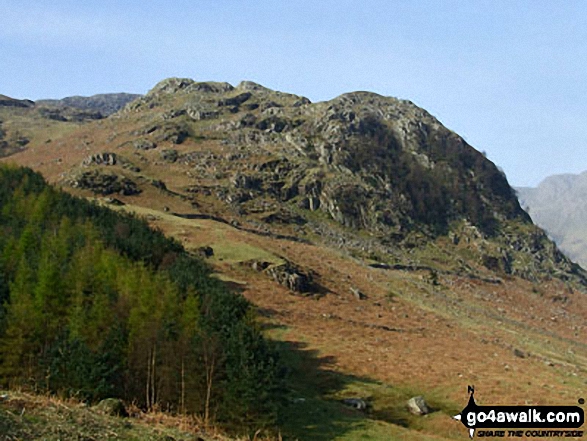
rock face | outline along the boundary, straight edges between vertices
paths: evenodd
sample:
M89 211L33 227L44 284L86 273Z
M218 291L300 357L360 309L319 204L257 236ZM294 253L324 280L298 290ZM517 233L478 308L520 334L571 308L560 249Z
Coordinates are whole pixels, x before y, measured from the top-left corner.
M503 174L490 160L424 110L408 101L366 92L351 92L325 102L312 103L302 96L280 92L246 81L236 86L217 82L199 82L185 78L172 78L159 82L151 91L131 102L107 120L95 124L113 131L102 149L118 153L114 160L125 168L121 158L130 158L138 167L125 169L141 175L140 182L167 182L170 194L190 200L202 211L213 205L216 215L244 223L265 234L305 235L354 253L361 258L391 265L405 262L405 268L422 267L417 258L393 259L394 248L422 250L429 241L449 238L445 245L455 273L470 272L471 266L502 275L518 275L534 281L546 277L587 279L532 223ZM136 185L111 177L82 176L76 184L100 193L136 193ZM312 278L286 267L273 270L271 277L296 292L307 290ZM112 164L112 156L90 158L91 166ZM175 179L166 178L171 169ZM363 293L351 293L360 300Z
M215 168L233 172L235 187L248 189L254 181L260 191L272 193L279 201L295 201L299 207L312 211L320 210L342 225L350 228L393 233L408 231L417 224L438 233L446 232L451 221L466 218L487 234L493 234L501 220L516 218L523 222L529 221L503 175L494 165L457 135L443 127L436 119L410 102L366 92L349 93L327 102L312 104L304 97L273 91L251 82L245 82L234 88L224 83L199 83L192 80L175 78L161 82L144 97L127 106L126 112L144 112L160 108L162 116L176 115L171 126L169 122L146 127L144 131L156 141L180 143L194 132L186 123L196 121L201 132L214 132L223 138L225 146L245 147L249 158L268 153L275 157L251 171L242 161L232 164L222 164L219 157L214 163ZM171 95L175 101L174 108L168 107Z
M192 194L213 194L239 215L256 214L257 219L269 228L281 225L307 226L324 239L343 247L355 246L369 253L376 251L387 255L389 248L381 249L381 244L401 243L409 245L415 232L429 238L450 235L454 248L466 247L478 254L478 264L493 272L518 275L534 280L541 274L575 276L577 269L533 229L530 218L522 208L502 172L482 154L424 110L407 101L366 92L347 93L327 102L312 103L304 97L271 90L253 82L243 82L235 87L226 83L200 82L184 78L170 78L159 83L144 96L126 106L120 119L146 121L135 133L144 142L162 145L163 160L187 166L195 181L188 191ZM289 276L274 274L275 278L292 286L305 283ZM191 146L188 152L172 156L173 143ZM370 243L364 239L349 239L349 232L362 232L374 238ZM531 265L521 254L534 248ZM343 230L329 228L324 220L338 224ZM201 142L217 147L204 147Z

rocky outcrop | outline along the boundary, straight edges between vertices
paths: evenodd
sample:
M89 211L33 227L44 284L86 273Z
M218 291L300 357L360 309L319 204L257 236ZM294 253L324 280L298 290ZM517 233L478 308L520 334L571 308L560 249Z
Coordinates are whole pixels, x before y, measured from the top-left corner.
M157 148L157 144L149 140L145 139L138 139L133 141L133 145L136 149L141 150L149 150Z
M136 122L132 134L138 138L135 145L139 151L164 146L160 157L186 173L194 182L185 186L191 200L217 198L222 216L241 216L259 234L307 234L365 258L390 264L421 265L417 260L386 260L398 246L407 249L422 248L426 242L448 236L452 252L466 247L475 260L463 265L454 256L455 272L473 273L472 266L484 272L521 276L532 280L542 272L550 277L573 277L577 270L545 240L532 238L530 219L520 206L503 173L481 153L427 112L408 101L366 92L348 93L329 101L312 104L307 98L271 90L253 82L243 82L236 87L224 83L200 82L184 78L172 78L160 82L145 96L128 105L115 117ZM305 284L290 273L271 276L295 290ZM505 234L509 225L522 225L518 231ZM468 225L470 232L457 231L460 225ZM177 151L168 144L186 143ZM149 161L153 155L145 154L140 161Z
M103 152L105 153L100 153L88 156L82 163L83 166L98 165L112 166L117 164L117 155L113 153Z
M127 178L113 174L103 174L96 170L81 173L79 176L71 181L71 187L90 190L96 194L100 194L104 196L112 194L119 194L128 196L138 194L141 192L135 182Z
M289 262L283 263L285 264L271 266L264 271L277 282L282 285L288 288L290 291L298 293L311 293L316 291L313 281L313 277L311 273L304 271L293 264Z

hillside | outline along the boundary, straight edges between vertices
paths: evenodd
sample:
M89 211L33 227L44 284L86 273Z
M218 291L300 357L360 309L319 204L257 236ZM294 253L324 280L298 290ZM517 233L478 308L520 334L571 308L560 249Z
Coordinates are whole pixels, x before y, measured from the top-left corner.
M187 79L168 79L108 118L78 123L60 121L53 129L62 133L50 138L41 130L30 130L30 141L21 151L3 160L33 167L64 190L124 212L135 213L180 242L190 252L205 255L215 274L254 305L266 336L277 345L288 374L277 424L285 439L462 439L464 428L450 418L465 405L467 384L476 384L482 402L500 404L573 404L586 391L583 377L587 366L585 272L566 258L521 208L506 179L490 161L424 110L407 101L364 92L349 93L327 102L312 103L304 97L273 91L254 83L202 83ZM436 411L424 418L408 414L404 403L413 395L424 395ZM359 397L370 403L366 413L346 407L341 400ZM39 117L32 113L17 117L39 123Z
M69 440L95 440L154 441L213 441L225 441L229 438L215 434L207 434L189 419L158 413L148 414L138 411L127 419L103 413L99 408L73 399L65 400L19 392L0 393L0 440L42 440L46 441Z
M109 94L99 94L88 97L78 96L67 97L60 99L47 99L37 100L34 104L39 105L61 107L71 107L82 110L100 112L104 117L116 112L130 102L140 97L142 95L123 93L111 93Z
M228 292L224 284L211 276L209 268L199 259L186 253L180 244L151 229L142 221L126 214L118 213L53 189L31 170L3 166L0 170L0 232L0 382L4 386L74 397L93 403L106 398L119 398L146 411L163 408L175 414L204 415L204 422L220 422L240 431L270 425L275 421L279 382L276 352L261 336L251 315L250 305L241 297Z
M568 257L578 262L583 266L587 266L587 172L577 175L568 174L548 177L535 188L516 188L520 202L527 210L535 223L546 230Z

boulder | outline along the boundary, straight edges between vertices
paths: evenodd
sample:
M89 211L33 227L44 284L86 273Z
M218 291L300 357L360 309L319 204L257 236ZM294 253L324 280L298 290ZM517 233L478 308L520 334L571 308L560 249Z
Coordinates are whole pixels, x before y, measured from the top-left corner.
M167 150L163 150L160 155L163 160L167 162L173 163L176 162L179 156L178 151L173 149L169 149Z
M115 198L109 197L104 199L105 202L111 205L118 206L124 206L125 204L125 203Z
M144 139L139 139L134 141L133 140L133 145L136 149L143 150L149 150L153 149L157 147L157 144L151 141Z
M151 183L154 187L159 189L162 190L167 190L166 184L161 180L152 180Z
M283 264L269 267L266 271L274 280L294 292L302 293L306 293L314 291L313 279L312 275L298 268L289 262Z
M358 398L348 398L343 400L342 399L342 403L350 407L352 407L358 410L364 411L368 409L368 404L364 399Z
M258 179L251 176L241 174L237 173L232 177L230 181L232 185L236 188L247 189L256 189L259 187L260 183Z
M408 410L411 414L418 415L426 415L432 412L425 400L422 396L417 396L411 398L407 401L406 406Z
M204 246L200 247L196 250L197 254L201 256L201 257L208 258L212 257L214 255L214 251L212 247L208 246Z
M270 266L270 263L265 261L253 261L251 264L251 268L256 271L262 271L266 269Z
M350 290L354 297L358 300L364 300L368 298L368 297L357 288L353 287L351 287Z
M129 415L124 404L120 399L108 398L101 401L95 406L95 410L106 415L126 417Z

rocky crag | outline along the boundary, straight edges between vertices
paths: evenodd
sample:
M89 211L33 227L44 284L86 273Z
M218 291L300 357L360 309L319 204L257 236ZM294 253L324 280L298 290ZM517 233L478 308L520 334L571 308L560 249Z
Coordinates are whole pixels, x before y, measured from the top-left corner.
M153 184L168 196L190 202L194 212L209 214L263 233L287 234L334 246L369 264L433 269L442 272L483 276L484 272L505 276L517 275L530 280L553 277L585 283L584 271L564 256L521 207L504 174L481 153L412 102L365 92L348 93L326 102L311 103L306 97L274 91L247 80L237 85L172 78L161 82L145 95L129 103L102 123L100 142L85 141L86 156L60 178L63 183L99 194L136 195Z

